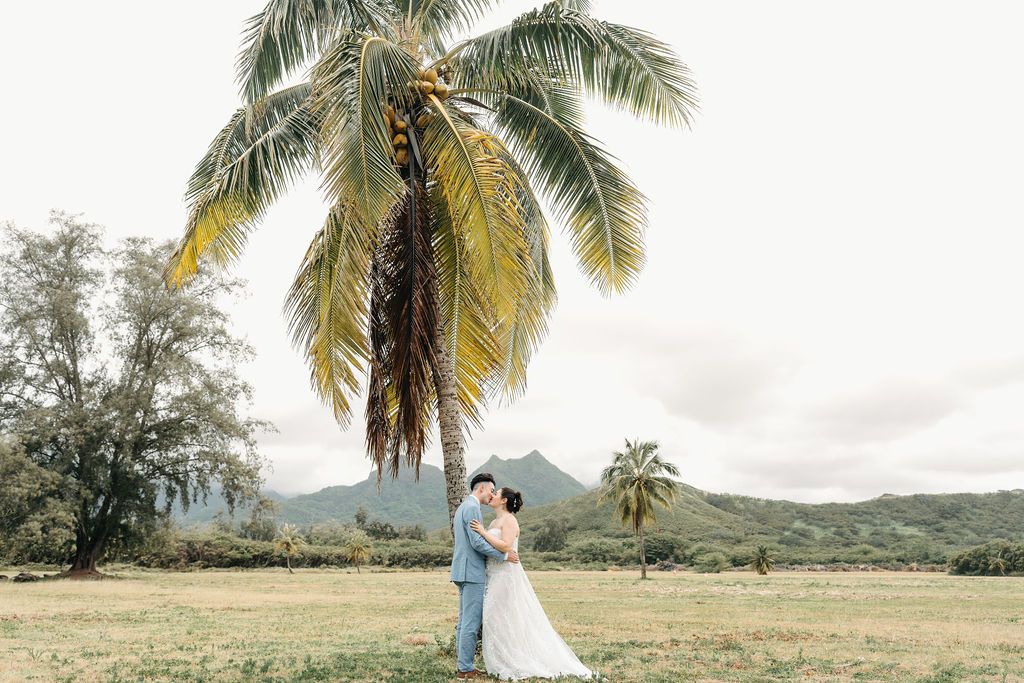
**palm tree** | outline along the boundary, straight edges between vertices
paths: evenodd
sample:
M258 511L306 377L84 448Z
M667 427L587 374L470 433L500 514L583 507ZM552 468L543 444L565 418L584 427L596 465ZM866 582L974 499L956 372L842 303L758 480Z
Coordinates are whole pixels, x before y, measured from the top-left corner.
M356 566L357 573L361 573L359 569L360 565L367 562L372 552L372 547L366 534L362 533L356 533L349 539L343 547L342 556L345 561Z
M761 545L756 547L755 555L753 560L751 566L758 575L766 575L774 569L775 560L770 556L767 546Z
M636 440L631 443L627 438L625 451L614 453L613 463L604 469L601 474L602 490L598 505L613 500L623 526L630 525L639 542L641 569L641 579L646 579L646 561L643 530L645 525L657 526L654 503L669 509L679 489L679 483L669 477L679 477L679 471L676 466L661 459L658 453L659 443L652 441L640 442Z
M221 267L239 258L247 237L271 204L305 174L318 173L330 210L298 269L285 303L294 344L305 352L313 387L343 425L348 424L361 373L367 370L366 437L368 454L379 470L395 476L402 461L418 470L432 420L439 421L450 516L467 493L462 421L479 426L481 407L495 394L514 399L525 390L525 367L545 333L556 296L548 259L548 228L537 195L547 200L564 227L584 275L605 294L622 291L635 281L642 267L647 200L605 150L585 131L583 101L589 95L650 121L676 127L689 125L696 103L688 71L667 46L643 31L590 18L586 0L555 1L520 16L507 26L452 44L495 0L272 0L250 20L237 68L244 103L214 139L187 184L188 224L164 275L171 286L184 286L194 277L202 257ZM307 81L273 91L298 69L311 62Z
M289 573L294 573L290 565L290 557L297 553L298 549L306 543L295 526L291 524L285 524L279 532L275 542L275 548L284 550L286 558L286 563Z

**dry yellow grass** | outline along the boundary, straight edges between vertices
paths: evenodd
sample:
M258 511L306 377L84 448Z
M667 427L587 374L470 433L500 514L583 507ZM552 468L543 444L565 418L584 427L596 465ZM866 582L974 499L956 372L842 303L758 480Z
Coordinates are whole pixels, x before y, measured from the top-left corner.
M1024 681L1024 578L948 577L940 574L774 574L763 578L747 572L710 575L652 572L650 581L640 582L635 571L611 572L533 572L530 576L551 621L584 662L613 681L914 680L953 681L965 680ZM31 584L0 583L0 680L112 681L116 680L269 681L355 680L447 681L454 670L454 658L446 651L455 623L457 593L442 572L361 573L325 570L210 571L175 573L114 568L115 579L99 581L48 581Z

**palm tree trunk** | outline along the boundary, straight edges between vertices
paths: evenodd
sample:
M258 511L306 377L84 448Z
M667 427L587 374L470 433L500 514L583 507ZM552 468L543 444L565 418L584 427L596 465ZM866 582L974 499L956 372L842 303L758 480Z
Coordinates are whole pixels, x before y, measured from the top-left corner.
M450 525L453 521L455 512L467 494L467 478L465 460L465 452L455 372L448 351L445 331L442 318L439 314L435 342L436 365L434 369L434 378L438 402L438 417L446 483L446 494Z
M286 555L286 565L288 569L289 573L293 574L294 573L291 567L290 566L290 555Z
M639 528L639 541L640 549L641 571L641 578L642 580L647 578L646 571L646 565L645 548L643 532L643 527L642 524Z

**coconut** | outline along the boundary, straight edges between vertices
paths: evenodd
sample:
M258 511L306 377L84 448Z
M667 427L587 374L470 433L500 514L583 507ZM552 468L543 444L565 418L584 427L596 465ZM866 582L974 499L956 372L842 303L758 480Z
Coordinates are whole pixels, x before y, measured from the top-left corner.
M409 158L408 151L403 148L397 151L395 158L397 165L404 166L408 164Z
M438 96L438 98L443 100L447 98L449 93L447 85L443 83L439 83L434 86L434 94Z
M388 105L385 105L384 110L390 124L394 126L396 119L396 114L394 108Z
M433 115L429 113L425 113L420 115L416 121L416 126L420 128L424 128L429 125L433 118Z
M396 133L405 133L407 129L407 122L400 120L394 122L392 127Z
M403 134L400 133L394 137L393 142L393 146L396 148L401 148L406 146L408 142L407 137Z
M438 78L438 74L436 70L430 67L421 73L421 79L429 82L436 85Z
M434 84L427 81L420 81L420 90L424 95L428 95L433 92L435 87Z

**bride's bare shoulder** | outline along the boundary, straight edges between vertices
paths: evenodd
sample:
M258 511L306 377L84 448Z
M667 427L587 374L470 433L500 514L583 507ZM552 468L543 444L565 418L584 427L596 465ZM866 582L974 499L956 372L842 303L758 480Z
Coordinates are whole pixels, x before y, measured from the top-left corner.
M514 515L507 515L507 516L503 523L503 529L508 529L510 534L513 536L519 536L519 526L518 521ZM505 533L503 530L503 534Z

